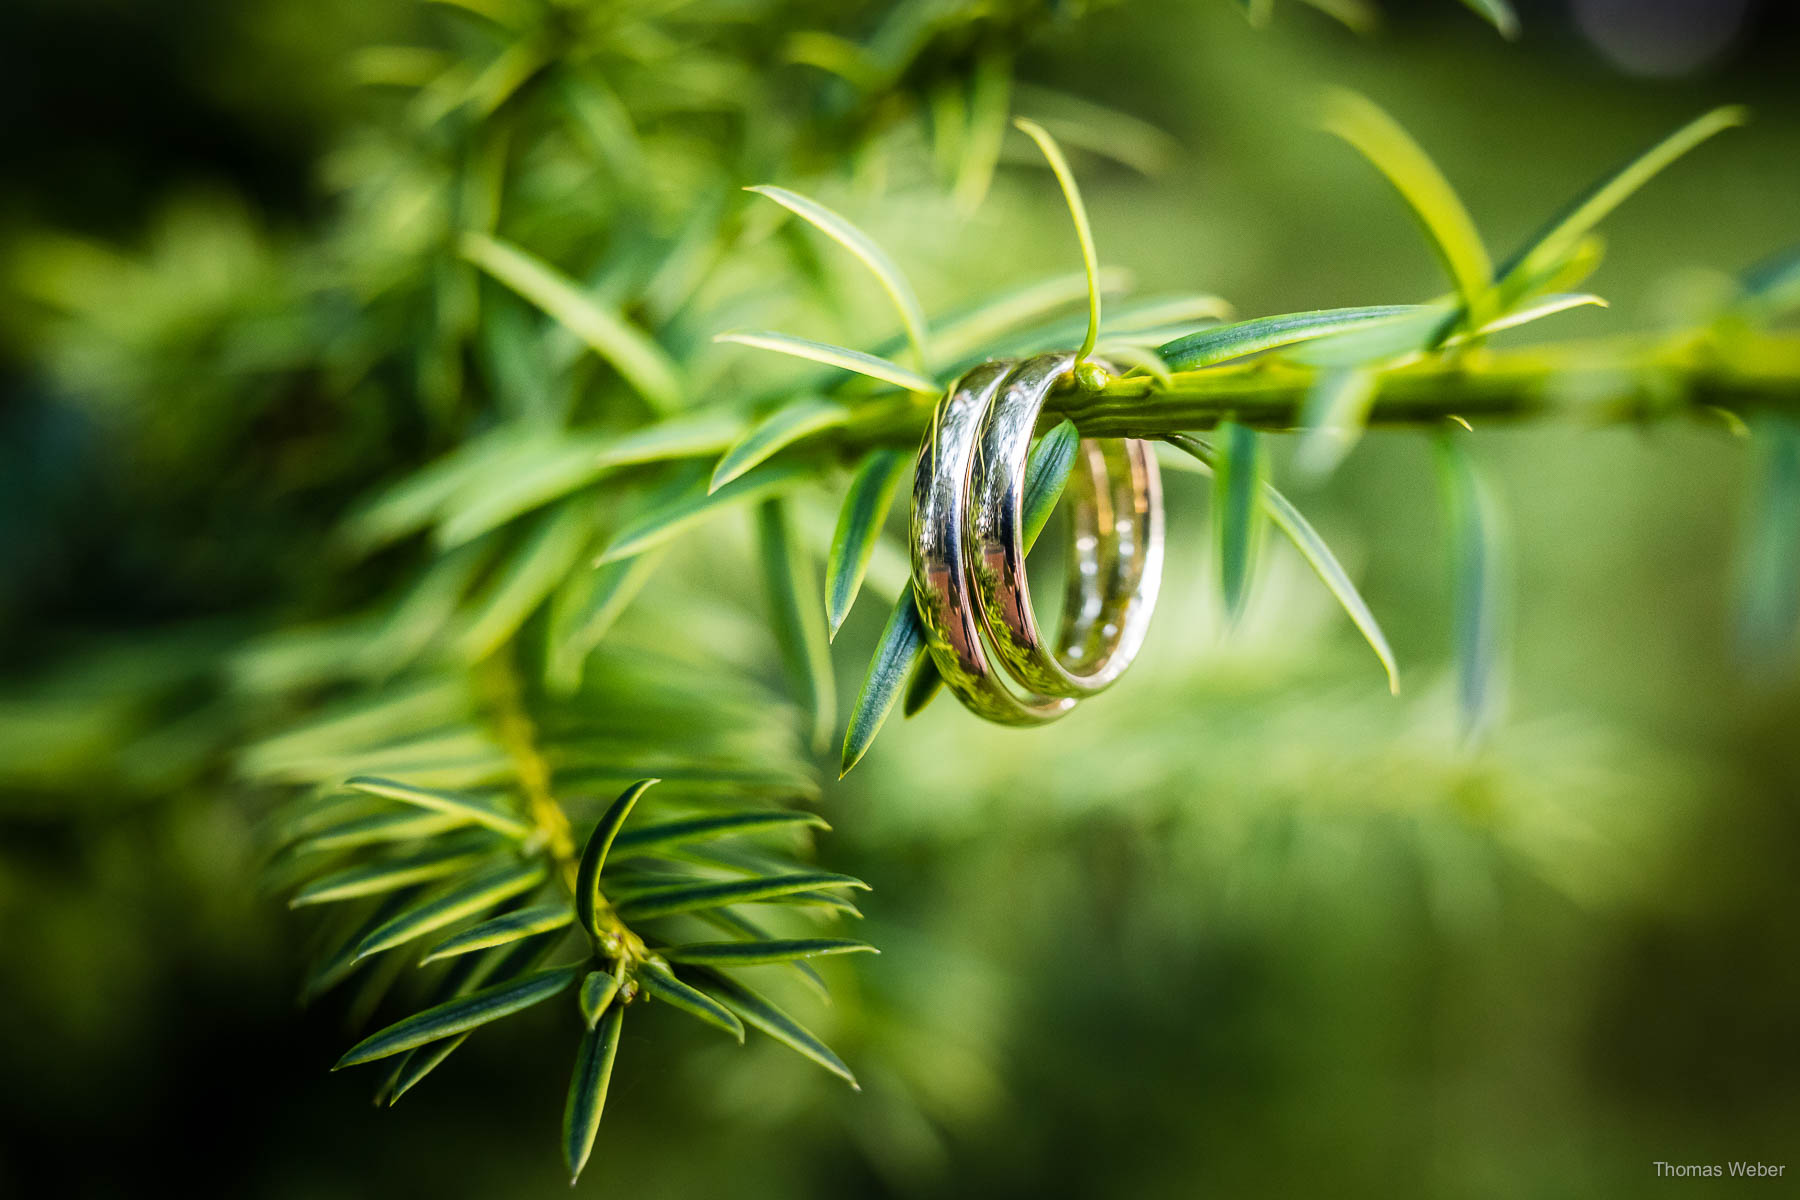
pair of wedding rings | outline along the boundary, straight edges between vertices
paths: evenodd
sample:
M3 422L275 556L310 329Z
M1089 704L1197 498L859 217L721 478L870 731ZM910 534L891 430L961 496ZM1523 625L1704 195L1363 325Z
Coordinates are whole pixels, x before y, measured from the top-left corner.
M938 403L920 451L915 473L912 515L912 586L934 664L945 683L970 711L995 722L1017 726L1050 722L1118 679L1140 649L1158 593L1163 552L1164 522L1159 471L1150 444L1140 440L1080 441L1067 490L1071 513L1072 561L1054 650L1045 643L1033 612L1025 565L1024 493L1028 451L1046 400L1073 373L1075 355L1063 353L985 363L961 377Z

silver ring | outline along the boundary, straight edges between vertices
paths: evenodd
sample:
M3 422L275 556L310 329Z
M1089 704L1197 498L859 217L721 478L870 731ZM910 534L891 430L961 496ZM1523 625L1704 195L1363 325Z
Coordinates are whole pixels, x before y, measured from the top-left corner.
M1024 479L1032 436L1047 397L1073 367L1074 355L1053 353L1028 360L1007 377L989 407L973 455L969 479L965 550L977 607L992 649L1020 686L1045 696L1084 697L1106 688L1122 674L1140 650L1158 594L1163 553L1164 523L1159 470L1150 444L1141 440L1081 440L1069 488L1073 557L1055 652L1047 648L1032 611L1022 525Z
M1017 364L1009 360L979 365L953 384L936 406L915 469L912 515L912 579L915 602L927 633L926 646L944 682L968 709L990 720L1009 725L1039 724L1058 718L1074 706L1072 698L1016 695L996 677L983 644L980 622L972 595L965 547L970 473L975 445L993 398Z

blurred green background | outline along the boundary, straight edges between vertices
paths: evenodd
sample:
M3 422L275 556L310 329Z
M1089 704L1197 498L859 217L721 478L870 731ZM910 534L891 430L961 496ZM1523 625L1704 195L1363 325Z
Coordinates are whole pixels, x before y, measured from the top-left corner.
M586 1191L643 1196L1634 1196L1707 1182L1655 1180L1652 1163L1764 1159L1800 1172L1800 662L1788 651L1747 661L1734 640L1733 582L1757 454L1721 426L1591 430L1556 425L1476 434L1509 513L1514 558L1507 714L1479 751L1456 737L1444 533L1424 437L1374 433L1324 488L1294 493L1353 570L1403 663L1397 700L1341 614L1286 547L1274 547L1248 619L1226 639L1212 598L1203 483L1170 478L1171 556L1152 641L1124 684L1047 733L989 728L946 702L888 730L856 774L826 788L824 862L873 882L863 935L885 952L831 972L842 998L814 1022L865 1081L860 1095L765 1043L740 1050L661 1012L629 1029ZM353 498L433 443L394 406L333 408L292 327L302 255L343 206L345 173L381 170L380 103L344 69L358 47L401 38L420 19L411 0L14 0L0 17L0 246L7 275L0 489L0 1194L342 1196L563 1194L554 1148L567 1056L543 1012L491 1029L396 1109L369 1112L366 1080L326 1073L346 1041L343 1005L295 1010L301 926L256 887L255 811L216 765L235 716L206 664L269 622L355 600L359 584L313 551ZM1150 178L1086 155L1077 159L1104 262L1132 269L1142 290L1217 291L1246 314L1421 299L1443 284L1392 190L1346 147L1309 127L1309 99L1327 82L1357 87L1391 110L1438 160L1502 254L1593 176L1713 103L1748 102L1757 119L1669 171L1607 224L1608 259L1590 285L1613 305L1556 318L1559 335L1654 329L1679 320L1732 273L1800 233L1800 28L1784 5L1527 3L1513 45L1454 3L1384 3L1381 28L1361 36L1294 2L1256 31L1227 0L1133 0L1060 27L1019 62L1020 77L1123 108L1169 132L1181 153ZM992 285L1073 269L1077 253L1047 175L1005 168L980 214L960 226L922 202L856 208L938 311ZM754 626L761 599L693 548L687 586ZM841 692L853 694L882 613L865 603L835 642ZM878 298L859 296L842 323L885 329ZM349 340L376 315L351 305L337 315ZM654 639L655 611L625 622Z

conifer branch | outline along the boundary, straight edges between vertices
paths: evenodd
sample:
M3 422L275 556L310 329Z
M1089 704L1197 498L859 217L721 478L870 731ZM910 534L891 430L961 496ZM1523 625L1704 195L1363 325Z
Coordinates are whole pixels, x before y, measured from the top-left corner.
M489 716L498 742L509 758L535 828L533 841L541 844L566 888L573 892L578 861L570 820L551 790L551 773L537 744L536 729L524 707L521 684L508 647L481 662L479 676L489 707Z
M1665 338L1591 339L1420 357L1374 370L1375 392L1365 423L1372 427L1435 428L1459 417L1472 422L1559 419L1592 426L1686 417L1731 421L1762 412L1800 414L1800 334L1744 334L1725 341L1688 333ZM1084 436L1157 438L1212 428L1227 418L1264 430L1291 431L1307 426L1307 402L1331 370L1273 359L1169 374L1166 384L1144 373L1115 378L1096 391L1071 388L1047 404L1041 430L1069 419ZM850 450L916 445L928 422L929 404L908 400L872 402L857 410L840 435Z

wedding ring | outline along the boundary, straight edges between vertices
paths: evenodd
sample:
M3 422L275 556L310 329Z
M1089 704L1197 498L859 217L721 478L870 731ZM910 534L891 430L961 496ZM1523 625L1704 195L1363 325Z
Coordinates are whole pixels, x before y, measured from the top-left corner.
M968 709L1001 724L1024 725L1048 722L1066 713L1076 703L1070 698L1015 695L995 674L986 652L970 584L964 539L968 521L969 476L975 445L993 398L1017 365L1010 360L979 365L953 384L936 406L915 470L912 516L912 579L915 601L926 632L926 646L944 682Z
M993 651L1019 686L1044 696L1083 697L1104 689L1119 677L1140 650L1159 590L1164 536L1160 475L1150 444L1141 440L1081 440L1069 485L1073 559L1067 579L1064 608L1054 652L1044 643L1030 601L1023 530L1024 482L1033 433L1048 395L1073 367L1073 354L1052 354L1028 359L1006 378L990 404L973 452L968 489L965 549L977 610Z
M1148 442L1080 440L1066 492L1072 527L1072 561L1055 651L1046 646L1032 610L1025 560L1023 517L1025 477L1032 437L1047 397L1072 369L1075 356L1064 353L982 364L958 379L937 405L915 468L912 533L913 589L929 652L941 677L967 708L995 722L1018 725L1048 722L1117 679L1140 650L1160 584L1164 534L1160 475Z

